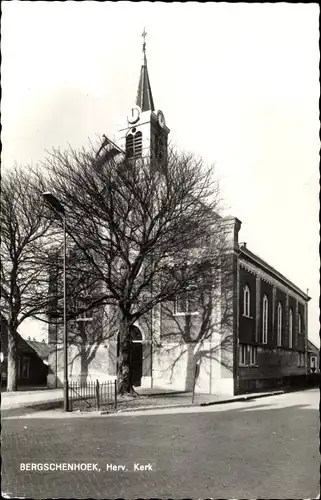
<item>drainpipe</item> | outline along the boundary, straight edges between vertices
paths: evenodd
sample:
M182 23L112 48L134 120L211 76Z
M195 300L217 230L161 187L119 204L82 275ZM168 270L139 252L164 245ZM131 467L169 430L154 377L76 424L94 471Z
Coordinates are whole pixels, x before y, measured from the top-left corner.
M308 300L309 300L308 298L305 302L305 333L304 331L305 339L305 369L306 377L308 374ZM307 296L308 294L309 288L308 290L307 288Z
M234 310L233 327L234 349L234 378L235 376L234 385L234 394L237 395L239 394L239 317L240 287L240 280L239 273L240 275L239 257L236 252L234 259L234 267L236 275L236 279L234 282Z

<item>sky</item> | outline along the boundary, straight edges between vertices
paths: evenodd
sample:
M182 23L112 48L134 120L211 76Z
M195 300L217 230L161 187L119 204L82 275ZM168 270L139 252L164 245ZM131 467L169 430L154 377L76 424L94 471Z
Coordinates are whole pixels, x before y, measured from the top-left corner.
M231 3L93 2L25 2L2 2L2 103L2 165L9 168L14 164L34 164L42 160L53 147L68 148L68 143L77 149L103 133L112 139L126 119L128 110L135 102L142 57L142 31L147 29L146 46L149 74L155 106L163 111L173 143L202 157L206 163L215 163L227 212L243 221L239 238L247 246L312 297L309 306L309 337L319 345L319 47L318 4L264 3ZM28 322L21 330L24 335L39 336L45 331Z

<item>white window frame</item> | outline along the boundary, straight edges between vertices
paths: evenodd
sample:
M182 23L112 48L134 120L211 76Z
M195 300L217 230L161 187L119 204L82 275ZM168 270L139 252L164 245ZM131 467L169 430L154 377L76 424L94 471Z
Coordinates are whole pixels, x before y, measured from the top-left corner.
M93 321L93 311L91 310L86 310L88 311L84 311L77 316L75 317L75 321L78 322L88 322ZM83 302L83 300L79 299L74 301L74 305L76 312L78 308L80 309ZM85 296L84 299L86 298Z
M298 352L298 367L304 367L305 365L305 353L301 352Z
M242 366L248 366L248 346L244 344L239 344L239 365Z
M250 317L250 312L251 294L250 289L248 285L245 285L243 291L243 316L248 317Z
M263 297L262 310L262 342L263 344L267 344L268 336L268 297L265 293Z
M182 295L175 298L174 309L174 315L177 316L190 316L195 315L193 316L199 315L199 311L189 311L189 305L190 301L189 296L190 292L195 292L194 288L185 292L186 293L186 297L185 301L186 305L186 311L179 311L179 309L178 305L180 300L182 300ZM199 305L198 300L194 299L197 303L197 307L199 307Z
M301 314L299 311L298 316L298 333L299 335L302 334L302 321Z
M26 379L28 379L30 375L30 357L24 356L22 358L21 374L21 378ZM25 367L26 369L26 374L25 371Z
M293 346L293 311L291 307L290 306L289 313L289 339L288 344L289 342L289 348L292 348Z
M278 302L277 309L277 346L280 347L282 346L282 328L283 314L283 310L282 303L280 302Z
M249 346L250 358L250 365L253 366L257 366L257 346Z

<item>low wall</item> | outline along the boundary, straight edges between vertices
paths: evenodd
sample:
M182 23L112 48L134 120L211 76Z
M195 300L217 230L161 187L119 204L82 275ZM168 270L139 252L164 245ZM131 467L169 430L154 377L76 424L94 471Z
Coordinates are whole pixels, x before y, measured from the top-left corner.
M260 392L266 390L278 390L283 389L287 390L304 389L320 386L320 373L313 373L315 374L301 375L296 375L280 377L259 378L240 379L239 388L239 393L241 394L255 392Z

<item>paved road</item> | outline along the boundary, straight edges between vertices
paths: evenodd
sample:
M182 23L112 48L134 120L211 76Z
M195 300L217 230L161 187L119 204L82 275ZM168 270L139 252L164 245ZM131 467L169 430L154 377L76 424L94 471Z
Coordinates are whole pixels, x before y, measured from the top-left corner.
M319 390L282 395L245 403L238 403L202 408L181 409L178 413L171 410L154 411L93 418L22 418L4 419L2 423L2 492L10 497L49 498L186 498L315 498L319 488ZM96 463L99 471L20 471L21 463L50 464L48 463ZM125 467L124 471L106 470L106 464ZM146 470L140 472L135 464L146 465Z

